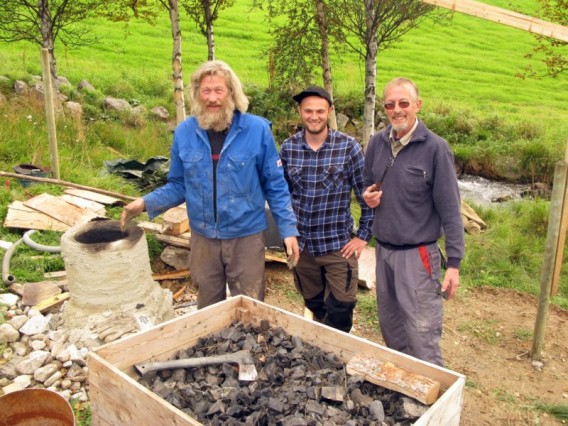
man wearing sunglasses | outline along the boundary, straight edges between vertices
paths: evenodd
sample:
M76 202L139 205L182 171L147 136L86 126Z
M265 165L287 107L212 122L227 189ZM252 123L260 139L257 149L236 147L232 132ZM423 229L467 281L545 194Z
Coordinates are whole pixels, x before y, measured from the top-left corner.
M464 234L460 208L461 204L454 164L454 156L447 142L427 128L417 116L421 106L418 88L410 79L397 78L386 84L383 93L384 106L390 125L370 139L365 157L364 182L366 189L363 196L368 206L374 209L373 233L376 238L376 293L381 332L388 347L438 365L443 365L439 342L442 332L442 298L453 299L459 284L459 267L464 254ZM441 256L437 240L444 234L447 257L447 270L441 282Z
M355 139L328 126L328 120L333 108L331 96L322 87L310 86L292 98L298 103L298 110L304 129L284 141L280 152L284 169L284 174L289 185L293 208L298 220L300 259L294 270L295 285L303 296L306 307L312 311L315 320L348 333L352 327L353 311L355 307L358 281L358 259L371 237L372 210L366 206L362 197L364 156L361 146ZM354 234L354 222L350 207L353 192L362 208L358 230Z

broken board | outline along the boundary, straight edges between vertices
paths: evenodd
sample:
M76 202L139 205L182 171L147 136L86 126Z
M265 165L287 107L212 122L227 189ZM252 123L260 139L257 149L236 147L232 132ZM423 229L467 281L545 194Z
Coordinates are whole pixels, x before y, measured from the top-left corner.
M165 212L163 216L164 231L163 232L170 235L179 235L189 231L190 230L186 207L185 203L181 205L170 209Z
M57 197L45 193L37 196L24 202L24 205L28 207L41 212L69 226L86 223L100 216L86 209L75 206Z
M26 206L20 201L15 201L9 205L7 215L3 226L9 228L34 229L40 230L59 231L63 232L70 228L68 225L43 213Z
M357 354L346 364L346 370L348 374L362 376L367 381L404 394L413 398L425 404L430 405L434 403L438 397L440 389L440 383L433 379L404 369L397 366L391 362L386 362L370 356L366 354Z
M64 193L79 197L99 203L105 205L125 205L125 202L119 199L114 197L85 190L78 189L72 188L65 188Z

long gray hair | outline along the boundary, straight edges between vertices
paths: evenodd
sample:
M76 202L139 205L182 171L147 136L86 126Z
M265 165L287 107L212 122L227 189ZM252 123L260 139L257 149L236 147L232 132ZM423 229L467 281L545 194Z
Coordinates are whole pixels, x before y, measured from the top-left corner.
M189 91L190 103L192 109L192 113L195 113L194 108L199 102L199 92L202 79L206 76L220 75L224 77L227 86L229 90L236 109L243 113L247 111L250 102L244 92L241 82L229 65L222 61L218 60L204 62L191 76L191 86Z

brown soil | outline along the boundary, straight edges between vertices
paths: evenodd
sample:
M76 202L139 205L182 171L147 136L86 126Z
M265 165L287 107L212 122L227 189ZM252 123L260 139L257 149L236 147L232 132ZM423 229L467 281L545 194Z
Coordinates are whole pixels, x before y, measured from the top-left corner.
M561 404L568 407L568 312L551 305L542 353L542 368L533 366L529 355L536 314L537 298L507 289L483 288L460 292L454 300L445 303L444 331L442 338L442 349L447 368L466 376L465 398L461 425L560 425L566 423L534 407L538 404ZM291 274L284 264L267 263L267 293L266 302L297 314L303 315L302 301L296 294ZM354 334L378 343L383 343L376 322L370 321L363 323L356 309ZM373 290L366 294L375 294Z

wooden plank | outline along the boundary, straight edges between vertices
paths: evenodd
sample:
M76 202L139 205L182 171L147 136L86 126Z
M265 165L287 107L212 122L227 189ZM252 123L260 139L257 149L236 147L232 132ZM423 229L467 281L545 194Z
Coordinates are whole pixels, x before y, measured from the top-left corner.
M92 424L133 425L201 425L197 421L164 400L160 396L140 385L133 379L95 353L90 352L87 363L88 367L89 395L91 409L102 422Z
M51 279L62 279L66 277L66 272L64 269L63 271L59 271L49 272L44 273L44 278Z
M422 0L423 2L487 20L527 31L533 33L563 41L568 43L568 27L553 23L498 7L472 0Z
M69 299L71 293L66 292L42 301L33 307L35 309L43 313L55 307L60 306L64 302Z
M183 234L176 236L172 235L160 234L155 234L156 239L161 242L186 249L190 247L190 238L189 238Z
M440 389L440 383L422 375L413 373L398 367L394 364L390 362L385 362L365 354L357 354L346 364L346 370L348 374L362 376L367 381L404 394L413 398L427 405L433 404L438 397Z
M102 217L106 217L106 210L104 205L95 201L89 200L83 198L68 194L63 194L57 198L59 198L71 204L76 206L90 211Z
M189 231L189 220L187 215L187 211L185 203L181 205L168 210L163 214L164 233L171 235L179 235Z
M168 280L171 279L171 280L185 278L190 276L190 272L189 269L181 269L183 270L179 270L170 272L162 273L158 273L152 274L152 279L156 281Z
M21 201L15 201L9 205L7 215L3 226L9 228L33 229L40 230L60 231L63 232L69 229L69 225L59 221L43 213L27 207Z
M91 191L73 188L65 188L64 193L68 194L105 205L124 205L125 203L121 200L117 198L107 195L97 193Z
M99 217L98 215L85 209L73 205L57 197L44 193L24 202L24 205L48 215L57 220L71 226L78 224L86 223L95 218Z

